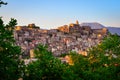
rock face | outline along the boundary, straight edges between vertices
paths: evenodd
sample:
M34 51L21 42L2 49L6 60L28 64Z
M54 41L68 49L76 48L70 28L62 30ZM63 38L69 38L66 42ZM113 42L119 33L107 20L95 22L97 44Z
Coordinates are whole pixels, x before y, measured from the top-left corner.
M101 29L105 27L105 26L102 25L102 24L95 22L91 22L93 23L81 23L80 26L90 26L92 30L93 29Z

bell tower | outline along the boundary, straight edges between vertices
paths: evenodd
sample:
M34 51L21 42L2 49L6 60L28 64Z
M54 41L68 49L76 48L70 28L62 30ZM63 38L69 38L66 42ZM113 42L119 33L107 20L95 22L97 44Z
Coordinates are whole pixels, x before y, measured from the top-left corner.
M77 21L76 19L76 24L80 25L79 24L78 19Z

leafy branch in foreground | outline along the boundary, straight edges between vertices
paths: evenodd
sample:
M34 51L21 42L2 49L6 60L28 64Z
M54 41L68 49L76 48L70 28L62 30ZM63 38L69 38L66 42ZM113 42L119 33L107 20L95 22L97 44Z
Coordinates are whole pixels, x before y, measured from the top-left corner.
M7 5L7 3L0 0L0 8L1 6L2 5Z
M14 35L13 37L14 33L13 35L14 26L17 24L17 20L13 19L11 19L11 20L6 26L4 23L2 19L0 17L0 76L1 74L0 80L17 80L20 76L21 75L20 70L20 65L21 67L20 62L19 56L21 52L21 51L20 47L16 46L15 44Z
M46 47L41 45L39 45L35 51L35 56L36 54L37 61L35 61L27 65L25 74L24 79L27 80L34 80L32 79L37 80L76 80L76 79L78 80L75 74L73 74L72 70L70 70L69 66L62 63L59 59L54 57L51 52L47 51Z

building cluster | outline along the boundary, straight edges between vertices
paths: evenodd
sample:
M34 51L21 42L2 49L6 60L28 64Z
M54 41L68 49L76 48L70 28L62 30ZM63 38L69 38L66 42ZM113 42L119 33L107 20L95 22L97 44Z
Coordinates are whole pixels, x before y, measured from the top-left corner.
M69 53L70 51L74 51L78 53L86 56L89 49L90 48L100 43L104 36L106 36L108 31L107 30L106 28L96 29L91 29L91 27L87 26L80 26L78 21L76 21L76 23L68 25L63 25L65 26L58 27L58 29L49 29L51 30L40 29L40 28L35 26L35 24L30 24L27 26L16 26L14 33L14 36L16 40L16 44L21 47L23 53L23 57L29 57L27 56L33 57L33 52L37 45L40 44L46 45L48 46L48 50L52 52L54 56L60 56L62 54Z

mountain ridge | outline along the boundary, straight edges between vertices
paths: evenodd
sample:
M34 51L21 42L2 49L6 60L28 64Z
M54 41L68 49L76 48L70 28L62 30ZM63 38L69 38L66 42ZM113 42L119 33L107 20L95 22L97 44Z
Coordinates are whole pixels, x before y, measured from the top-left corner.
M106 26L104 26L101 24L97 22L83 22L85 23L81 23L80 26L90 26L92 30L93 29L101 29L105 27Z
M110 33L115 34L115 33L119 35L120 35L120 27L114 27L108 26L110 27L106 27L109 31Z
M105 26L97 22L84 22L79 25L81 26L90 26L92 30L93 29L98 29L107 28L108 30L111 34L115 34L115 33L119 35L120 35L120 27L115 27L109 26Z

